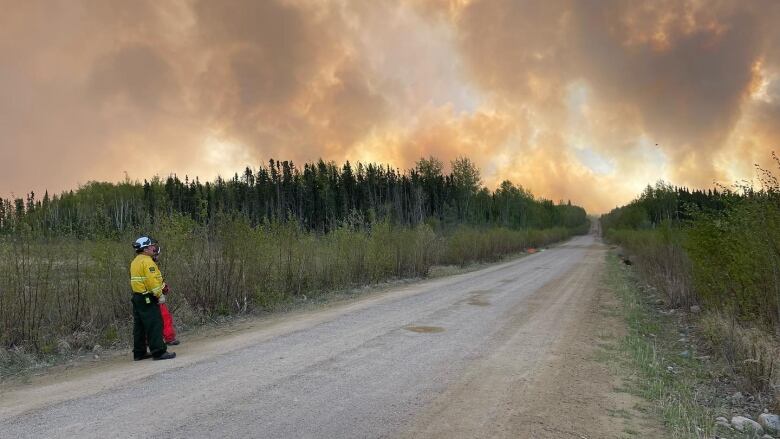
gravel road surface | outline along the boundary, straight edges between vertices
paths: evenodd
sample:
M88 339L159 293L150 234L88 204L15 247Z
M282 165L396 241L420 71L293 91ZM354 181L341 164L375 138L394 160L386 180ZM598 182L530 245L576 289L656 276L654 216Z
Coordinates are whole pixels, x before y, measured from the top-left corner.
M581 322L597 293L605 249L592 235L578 237L548 250L469 273L419 282L317 311L303 312L261 322L236 333L178 345L176 360L132 362L126 358L4 389L0 399L0 437L182 437L355 438L396 437L529 437L527 422L537 399L555 411L556 402L535 397L534 383L553 366L565 340L580 340Z

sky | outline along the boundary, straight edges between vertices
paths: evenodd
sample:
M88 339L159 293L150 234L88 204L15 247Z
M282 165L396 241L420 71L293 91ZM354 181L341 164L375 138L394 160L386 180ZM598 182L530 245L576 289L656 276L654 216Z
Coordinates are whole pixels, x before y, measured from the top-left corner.
M422 157L434 156L447 163L462 155L471 158L481 169L483 185L493 190L504 179L531 190L535 196L578 203L592 213L605 212L634 198L645 186L661 179L680 186L705 188L756 177L755 164L777 171L770 154L780 146L780 2L769 0L733 1L389 0L226 0L222 1L0 0L0 196L62 192L90 181L140 180L173 174L208 180L267 163L269 158L295 161L382 162L405 171Z

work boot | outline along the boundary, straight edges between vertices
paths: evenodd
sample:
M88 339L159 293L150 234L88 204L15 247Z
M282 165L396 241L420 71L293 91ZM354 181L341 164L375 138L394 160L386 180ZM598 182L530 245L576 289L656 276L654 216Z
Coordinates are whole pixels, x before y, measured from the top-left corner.
M180 343L181 342L177 339L173 339L175 340L165 342L168 345L179 345Z
M153 357L152 356L151 354L147 352L148 353L143 354L143 356L139 357L134 357L134 361L139 361Z
M176 354L173 352L166 352L164 353L158 357L154 357L153 360L157 361L158 360L163 360L172 359L176 357Z

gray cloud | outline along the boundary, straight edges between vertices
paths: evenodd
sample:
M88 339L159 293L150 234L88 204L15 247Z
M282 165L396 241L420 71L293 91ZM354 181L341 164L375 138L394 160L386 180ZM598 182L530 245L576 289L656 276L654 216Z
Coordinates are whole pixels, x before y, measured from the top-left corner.
M127 45L114 52L100 57L94 65L89 84L89 88L94 94L99 103L116 99L123 99L141 109L159 108L167 97L175 97L179 86L174 77L170 67L164 58L154 51L152 47L144 45Z

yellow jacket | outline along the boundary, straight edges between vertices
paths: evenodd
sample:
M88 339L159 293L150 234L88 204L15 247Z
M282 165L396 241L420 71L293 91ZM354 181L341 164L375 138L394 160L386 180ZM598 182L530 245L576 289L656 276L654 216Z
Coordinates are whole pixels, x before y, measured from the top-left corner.
M142 254L138 254L130 264L130 283L133 293L144 294L150 293L159 298L165 285L163 278L158 266L150 256Z

